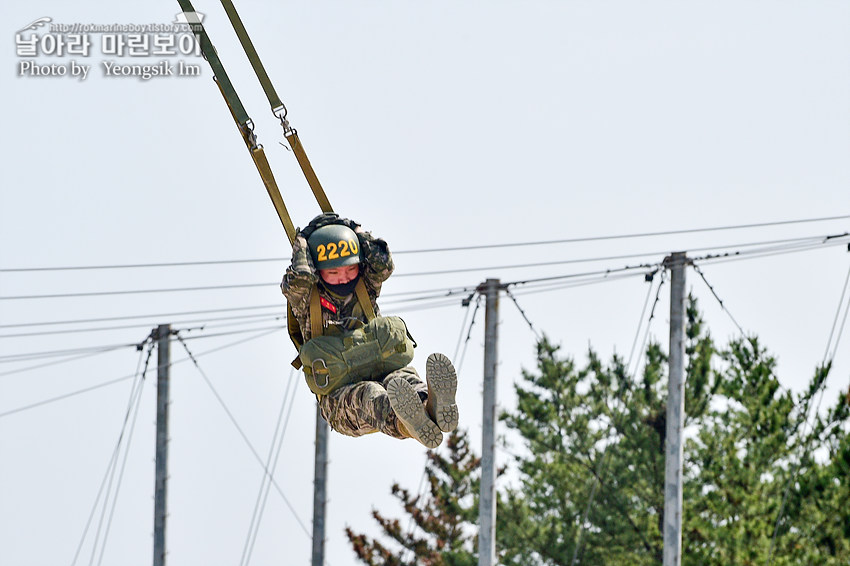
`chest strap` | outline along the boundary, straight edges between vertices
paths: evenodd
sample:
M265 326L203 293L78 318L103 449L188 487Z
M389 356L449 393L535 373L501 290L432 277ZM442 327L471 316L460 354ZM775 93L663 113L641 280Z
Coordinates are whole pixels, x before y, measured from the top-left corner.
M315 337L323 335L324 331L323 319L321 307L321 297L318 289L318 285L314 285L310 298L310 317L311 337ZM355 289L356 297L364 314L368 322L377 317L363 279L358 280Z

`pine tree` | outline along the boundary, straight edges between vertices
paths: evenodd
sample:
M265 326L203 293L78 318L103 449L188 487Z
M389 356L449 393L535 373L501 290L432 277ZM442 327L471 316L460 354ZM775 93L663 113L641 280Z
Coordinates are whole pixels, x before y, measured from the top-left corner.
M767 565L778 566L809 564L836 566L850 563L850 399L841 396L833 407L822 413L813 410L830 368L818 368L806 391L797 396L781 387L776 375L776 361L755 337L741 338L717 349L692 298L688 304L683 532L683 566ZM537 345L536 370L522 372L522 380L516 384L517 407L500 418L521 438L522 450L513 449L518 482L498 493L497 548L499 564L524 566L653 565L662 563L665 461L667 356L659 343L648 345L640 377L630 376L617 355L605 365L591 349L583 366L559 354L559 347L544 337ZM372 513L393 548L346 529L359 561L369 565L469 566L476 564L478 461L471 453L465 434L457 432L448 438L448 456L429 452L426 472L430 488L427 497L415 497L395 484L392 489L416 528L403 531L401 520L389 520L375 509Z
M379 525L385 538L392 542L393 549L363 534L357 534L349 527L345 529L359 562L372 566L473 566L478 563L475 548L477 537L477 519L480 460L470 450L467 433L459 429L446 436L444 445L448 452L445 456L439 451L428 451L425 472L429 488L426 496L414 495L396 483L390 491L402 504L409 518L406 530L401 519L388 519L377 510L373 509L372 515Z
M683 565L772 564L847 564L850 559L850 521L848 479L850 452L848 408L843 399L825 415L810 415L812 425L806 426L806 410L826 377L827 369L818 369L807 391L798 396L782 389L775 374L775 361L754 337L735 340L719 351L705 329L693 298L688 307L683 544ZM516 385L517 409L502 416L507 425L519 434L526 450L515 460L521 481L505 493L499 508L499 552L504 564L581 565L659 564L662 556L664 453L666 426L666 356L659 344L649 344L642 376L633 379L616 356L606 365L590 350L587 363L580 367L545 338L538 343L536 372L524 371L522 382Z

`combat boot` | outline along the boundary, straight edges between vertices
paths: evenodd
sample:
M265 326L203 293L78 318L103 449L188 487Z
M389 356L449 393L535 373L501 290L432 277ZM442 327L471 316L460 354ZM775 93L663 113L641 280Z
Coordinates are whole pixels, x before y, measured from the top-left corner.
M440 445L443 439L442 433L439 428L428 416L419 395L404 378L397 377L390 380L386 387L390 403L398 419L398 428L403 435L415 439L428 448L433 449Z
M457 428L459 417L458 409L455 399L457 387L457 376L454 368L448 357L439 353L433 353L428 358L426 364L426 380L428 388L428 398L426 404L426 411L442 432L451 432Z

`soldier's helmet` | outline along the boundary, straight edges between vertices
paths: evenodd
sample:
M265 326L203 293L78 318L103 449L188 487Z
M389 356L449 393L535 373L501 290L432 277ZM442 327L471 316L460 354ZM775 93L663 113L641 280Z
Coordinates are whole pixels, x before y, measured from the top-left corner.
M334 224L321 227L315 230L308 239L308 244L315 267L320 270L337 268L360 263L360 247L358 237L353 230L343 225Z

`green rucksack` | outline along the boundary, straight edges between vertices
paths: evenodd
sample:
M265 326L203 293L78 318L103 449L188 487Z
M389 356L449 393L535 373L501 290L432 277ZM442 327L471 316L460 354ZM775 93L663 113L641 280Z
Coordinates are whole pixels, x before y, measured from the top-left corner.
M299 357L303 365L306 380L309 388L315 395L327 395L340 386L364 380L380 379L391 372L406 366L413 360L415 343L409 333L403 320L395 316L375 318L360 328L337 335L323 335L310 339L300 348Z

